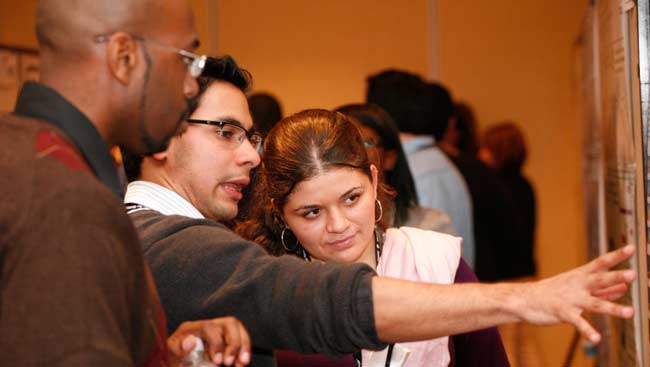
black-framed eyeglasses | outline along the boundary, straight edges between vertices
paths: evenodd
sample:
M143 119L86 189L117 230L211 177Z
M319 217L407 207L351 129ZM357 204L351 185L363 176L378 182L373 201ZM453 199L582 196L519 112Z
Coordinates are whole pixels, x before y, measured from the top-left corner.
M240 146L246 138L254 149L259 152L263 140L262 136L255 132L248 131L243 127L233 122L227 121L219 121L195 119L186 119L187 122L192 123L204 124L218 127L219 128L217 132L219 137L224 139L224 141L231 145L232 148L236 148Z
M198 55L186 50L167 45L152 39L142 37L134 34L128 33L133 39L143 42L147 42L159 47L176 53L180 55L185 63L188 67L188 71L193 78L198 78L202 73L205 67L208 57L205 55ZM99 43L107 42L108 40L114 33L106 34L98 35L93 37L94 42Z

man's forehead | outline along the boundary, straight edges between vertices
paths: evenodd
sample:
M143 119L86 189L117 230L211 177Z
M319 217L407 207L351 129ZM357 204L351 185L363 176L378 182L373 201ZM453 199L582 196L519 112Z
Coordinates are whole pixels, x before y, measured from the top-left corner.
M230 83L222 81L215 81L204 93L200 100L199 105L192 117L213 120L233 120L238 122L243 127L250 131L253 124L246 97L242 91Z

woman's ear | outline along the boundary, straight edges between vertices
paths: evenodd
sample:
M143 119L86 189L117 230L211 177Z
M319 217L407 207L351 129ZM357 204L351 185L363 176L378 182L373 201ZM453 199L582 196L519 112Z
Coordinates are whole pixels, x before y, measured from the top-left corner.
M370 168L372 179L372 183L375 195L375 197L377 197L378 179L378 170L376 166L372 164L371 163Z

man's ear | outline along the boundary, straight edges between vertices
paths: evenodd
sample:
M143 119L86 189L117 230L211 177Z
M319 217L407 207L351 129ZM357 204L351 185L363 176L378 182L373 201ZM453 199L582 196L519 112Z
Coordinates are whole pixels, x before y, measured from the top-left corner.
M163 161L167 159L167 151L163 151L165 152L160 152L152 154L151 157L156 160L159 161Z
M152 154L149 156L160 163L166 161L169 157L171 153L170 153L174 148L175 144L178 144L178 140L182 137L178 135L177 136L173 136L169 141L165 150L163 151Z
M123 32L118 32L110 36L107 42L106 52L107 54L107 62L110 70L114 78L124 85L128 85L133 78L138 65L141 60L139 52L139 45L137 40L127 33Z

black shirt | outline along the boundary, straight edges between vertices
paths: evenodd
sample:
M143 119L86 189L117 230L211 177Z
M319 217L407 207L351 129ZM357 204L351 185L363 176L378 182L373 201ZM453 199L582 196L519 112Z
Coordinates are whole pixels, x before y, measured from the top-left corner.
M52 88L36 82L25 82L19 94L15 109L16 114L49 122L64 132L81 153L99 180L121 199L124 193L117 174L115 163L109 152L109 148L91 121L78 109Z
M481 281L496 281L509 279L515 277L512 271L513 267L517 267L515 254L520 252L519 232L513 199L509 194L506 187L495 172L477 158L467 155L449 156L463 176L468 187L472 201L476 254L475 273Z
M513 200L515 213L516 225L518 229L519 241L519 245L516 249L516 257L511 270L512 277L533 276L537 273L536 263L534 255L535 241L536 213L536 204L534 188L527 178L522 175L521 172L514 170L503 170L499 176L507 187Z

